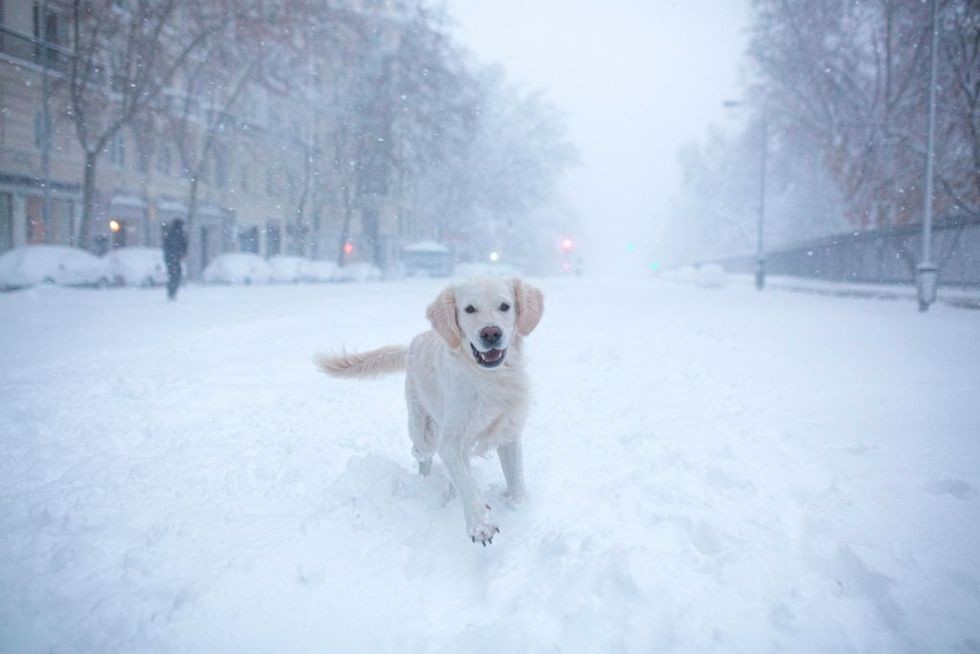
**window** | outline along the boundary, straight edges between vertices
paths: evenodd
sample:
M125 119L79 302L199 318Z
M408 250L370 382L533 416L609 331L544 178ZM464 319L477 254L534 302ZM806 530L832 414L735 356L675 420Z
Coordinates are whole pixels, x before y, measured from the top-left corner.
M117 133L110 141L109 146L109 157L111 163L122 167L125 163L125 142L124 137L121 133Z
M72 229L71 230L74 206L71 201L51 199L50 214L46 220L43 215L43 199L38 196L29 196L26 203L27 235L27 242L33 244L53 244L66 245L70 244Z
M144 139L136 138L137 157L136 161L136 165L138 172L145 173L149 172L150 162L150 144Z
M240 190L247 193L249 186L248 182L249 178L248 171L247 167L242 166L240 173Z
M33 35L37 42L34 46L35 61L43 65L56 66L62 62L58 60L61 56L54 48L48 48L46 54L40 42L44 41L53 46L65 46L68 42L68 21L59 21L59 16L52 9L48 8L43 22L41 16L41 8L36 1L33 6L32 19ZM44 23L44 30L42 35L42 22Z
M33 9L32 20L33 18L33 35L35 39L42 40L46 39L51 45L64 45L68 42L65 37L67 32L67 24L59 22L57 14L49 7L46 12L45 29L45 33L42 37L41 30L41 7L35 2Z
M259 240L258 227L254 226L249 228L240 230L239 237L240 251L245 252L258 253L259 247Z
M214 178L216 186L220 188L226 188L228 181L228 157L227 148L222 145L216 145L214 153Z
M34 138L35 146L40 149L43 148L44 142L43 115L41 111L36 111L34 118Z
M163 144L159 149L156 160L156 168L158 172L165 174L170 174L170 163L171 155L169 146Z
M267 223L266 230L266 257L270 257L278 255L281 253L281 230L279 224L271 221Z
M12 194L8 193L0 193L0 253L7 251L13 247L13 227L12 204Z
M35 111L34 130L34 139L36 147L40 149L44 147L45 141L45 133L43 115L41 111ZM47 129L48 138L50 138L51 132L51 128L50 115L49 118Z

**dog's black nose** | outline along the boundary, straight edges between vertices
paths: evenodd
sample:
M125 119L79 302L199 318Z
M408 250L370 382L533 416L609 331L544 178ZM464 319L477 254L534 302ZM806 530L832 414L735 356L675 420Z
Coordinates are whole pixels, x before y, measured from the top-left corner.
M480 334L481 339L486 346L491 347L496 346L500 341L502 337L502 330L496 326L489 326L481 329Z

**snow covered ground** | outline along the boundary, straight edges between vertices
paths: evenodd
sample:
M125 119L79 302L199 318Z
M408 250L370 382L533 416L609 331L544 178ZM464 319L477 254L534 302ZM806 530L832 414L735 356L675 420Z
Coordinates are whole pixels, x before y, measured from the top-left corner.
M496 503L501 533L485 550L464 537L462 514L442 472L418 478L409 450L399 376L363 383L334 381L316 372L309 360L316 349L405 343L425 326L423 309L440 285L433 281L278 287L189 287L170 305L161 291L37 289L0 296L0 652L585 652L610 651L827 652L978 651L980 636L980 313L940 306L921 316L907 303L753 291L744 287L704 289L645 281L545 280L546 317L527 345L536 399L525 437L529 501L512 511L499 502L503 484L495 459L477 462L477 473Z

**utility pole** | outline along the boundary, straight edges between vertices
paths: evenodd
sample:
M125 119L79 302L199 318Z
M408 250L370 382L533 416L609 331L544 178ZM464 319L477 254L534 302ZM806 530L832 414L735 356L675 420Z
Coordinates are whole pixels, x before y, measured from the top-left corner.
M760 134L760 162L759 185L759 199L757 233L756 254L755 283L757 290L763 290L765 286L766 262L764 251L765 200L766 192L766 186L768 147L768 118L765 106L763 106L761 115ZM722 105L729 109L745 105L746 101L736 100L723 100Z
M931 62L929 88L929 99L924 210L922 225L922 249L921 260L917 267L917 283L919 311L924 313L935 300L938 281L938 267L931 259L931 237L933 197L934 140L935 122L938 31L938 0L931 0L932 21Z
M767 116L763 108L761 128L760 178L759 199L759 214L758 219L755 282L757 290L763 290L765 286L765 271L766 259L764 253L765 194L766 190L766 176L768 145L768 133Z

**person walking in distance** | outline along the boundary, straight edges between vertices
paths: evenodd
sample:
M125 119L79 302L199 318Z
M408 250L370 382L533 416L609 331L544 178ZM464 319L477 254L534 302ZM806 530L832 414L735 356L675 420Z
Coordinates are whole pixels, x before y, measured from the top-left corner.
M167 292L168 300L175 300L177 291L180 285L182 272L181 261L186 256L188 244L186 235L183 229L183 220L176 219L168 226L164 237L163 252L168 274Z

